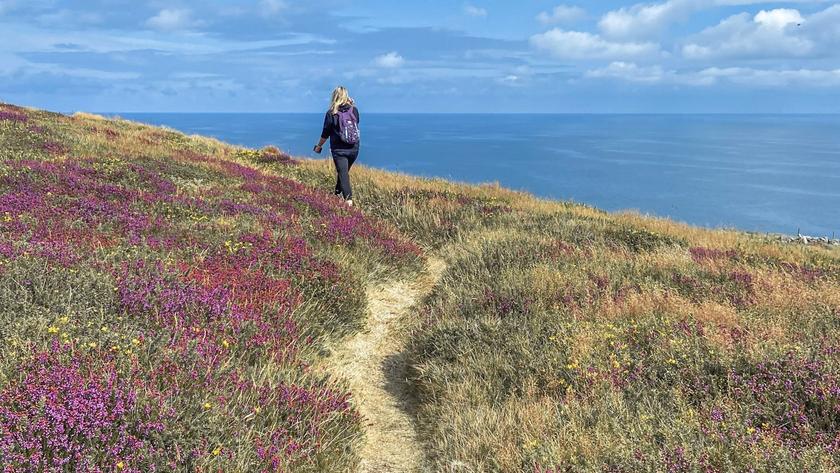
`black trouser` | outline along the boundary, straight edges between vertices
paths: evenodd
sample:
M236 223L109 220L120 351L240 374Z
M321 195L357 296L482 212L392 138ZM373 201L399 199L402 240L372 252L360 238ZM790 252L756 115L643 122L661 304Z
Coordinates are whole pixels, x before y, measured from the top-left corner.
M350 169L358 156L358 150L347 151L341 150L337 150L332 153L337 175L335 190L335 195L342 195L345 200L352 200L352 191L349 173Z

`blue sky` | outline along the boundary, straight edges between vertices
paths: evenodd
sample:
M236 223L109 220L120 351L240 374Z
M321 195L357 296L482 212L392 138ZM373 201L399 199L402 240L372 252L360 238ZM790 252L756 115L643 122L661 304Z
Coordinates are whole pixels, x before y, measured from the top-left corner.
M840 1L693 0L560 2L543 0L428 1L286 0L205 1L187 0L0 0L0 100L62 111L310 112L322 110L334 85L345 84L366 112L840 112Z

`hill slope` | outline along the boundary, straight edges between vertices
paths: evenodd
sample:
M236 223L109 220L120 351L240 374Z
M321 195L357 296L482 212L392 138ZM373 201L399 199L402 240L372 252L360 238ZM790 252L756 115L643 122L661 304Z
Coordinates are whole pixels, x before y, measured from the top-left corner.
M363 420L357 406L374 416L386 402L401 409L399 425L410 422L424 448L419 468L431 471L835 471L840 465L840 344L840 256L837 248L782 244L768 237L702 229L631 214L609 214L580 205L546 201L491 186L469 186L354 167L354 186L363 212L345 207L328 195L333 173L324 161L295 161L275 150L247 150L166 130L83 115L67 116L0 105L0 292L0 430L0 463L96 471L196 470L345 471L376 462L362 436L388 440L381 418ZM404 304L386 324L363 326L397 305L366 307L372 288L396 287L416 279L427 257L442 258L448 267L420 305ZM378 345L405 368L384 391L375 386L394 365L378 367L347 351L359 340Z
M301 183L239 164L249 159L297 165L277 152L249 152L209 140L125 122L109 122L86 116L70 117L3 106L0 112L0 228L0 332L2 336L0 412L0 463L10 468L85 471L148 471L152 469L342 471L358 463L353 446L361 439L360 420L343 382L310 368L321 356L324 342L359 330L365 317L364 289L369 280L418 269L420 249L387 226Z

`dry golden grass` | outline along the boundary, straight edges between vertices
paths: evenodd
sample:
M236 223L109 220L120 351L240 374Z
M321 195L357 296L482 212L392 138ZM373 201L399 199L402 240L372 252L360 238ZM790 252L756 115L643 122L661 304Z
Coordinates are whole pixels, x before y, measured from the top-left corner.
M422 438L426 443L434 471L741 471L751 468L768 471L834 471L839 462L825 440L838 431L837 421L824 415L839 404L837 397L809 398L809 383L837 384L840 369L832 354L838 343L840 248L782 243L771 237L728 230L710 230L631 212L611 214L576 204L543 200L489 186L469 186L353 167L360 201L448 259L450 268L420 313L424 322L415 325L411 357ZM303 165L309 171L298 177L327 184L331 169L323 163ZM814 407L804 413L809 423L791 428L784 414L801 403ZM744 376L767 386L767 392L740 385ZM500 202L505 210L492 214L479 211L490 202ZM456 229L450 232L433 231L448 224ZM784 382L796 388L786 395Z

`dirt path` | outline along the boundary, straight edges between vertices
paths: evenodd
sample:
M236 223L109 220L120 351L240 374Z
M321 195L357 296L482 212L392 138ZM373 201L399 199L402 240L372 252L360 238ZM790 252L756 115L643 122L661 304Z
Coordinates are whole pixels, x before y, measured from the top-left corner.
M360 453L362 458L359 471L366 473L412 472L419 471L422 458L422 448L418 443L411 414L411 403L405 380L405 361L402 354L405 342L400 335L403 317L412 317L411 310L434 286L446 267L441 259L429 259L425 272L415 279L404 281L390 281L368 288L367 295L369 310L367 328L335 348L328 364L332 371L348 380L350 388L365 422L366 439Z

